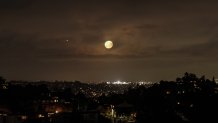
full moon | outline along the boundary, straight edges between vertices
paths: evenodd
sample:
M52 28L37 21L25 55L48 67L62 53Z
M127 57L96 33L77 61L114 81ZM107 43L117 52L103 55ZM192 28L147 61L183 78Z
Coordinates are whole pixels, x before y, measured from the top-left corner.
M105 45L105 48L110 49L113 47L113 42L111 41L106 41L104 45Z

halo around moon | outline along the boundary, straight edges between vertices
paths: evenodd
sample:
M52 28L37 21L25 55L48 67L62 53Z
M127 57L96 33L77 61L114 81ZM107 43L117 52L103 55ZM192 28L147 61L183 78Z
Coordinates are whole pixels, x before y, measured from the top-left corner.
M105 48L110 49L113 47L113 42L111 41L106 41L104 45L105 45Z

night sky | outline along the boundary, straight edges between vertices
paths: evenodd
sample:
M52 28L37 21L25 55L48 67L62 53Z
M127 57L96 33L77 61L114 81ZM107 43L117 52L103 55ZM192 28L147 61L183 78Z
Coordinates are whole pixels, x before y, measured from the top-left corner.
M149 81L170 80L174 80L185 72L190 72L209 77L213 76L218 77L218 54L218 1L200 0L126 0L34 0L0 0L0 75L9 80L29 80L33 81L38 80L78 80L86 82L114 81L118 80L123 81L138 81L145 80ZM112 40L115 46L109 50L104 47L105 40Z

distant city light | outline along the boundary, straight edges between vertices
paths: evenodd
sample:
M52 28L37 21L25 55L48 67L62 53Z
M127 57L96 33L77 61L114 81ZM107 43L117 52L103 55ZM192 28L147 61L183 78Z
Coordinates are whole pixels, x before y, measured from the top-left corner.
M170 91L166 91L166 94L171 94L171 92Z
M41 114L39 114L38 117L40 118L44 118L45 116Z
M27 118L27 116L26 115L22 115L21 118L22 120L26 120Z
M106 82L106 84L110 84L119 85L125 85L132 84L145 85L149 85L154 83L152 82L142 82L144 81L136 82L130 82L120 81L117 81L113 82Z
M57 98L56 100L55 98L54 102L58 102Z

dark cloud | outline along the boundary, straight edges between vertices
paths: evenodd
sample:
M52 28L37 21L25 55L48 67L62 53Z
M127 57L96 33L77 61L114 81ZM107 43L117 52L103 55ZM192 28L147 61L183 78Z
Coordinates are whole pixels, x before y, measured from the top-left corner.
M208 41L203 43L201 43L190 46L179 49L175 51L170 51L173 53L178 55L179 54L181 56L185 56L183 55L187 56L192 57L196 58L194 57L199 57L207 59L211 60L209 59L212 58L217 58L216 55L216 54L218 51L217 46L218 48L218 42L217 38L213 38Z

